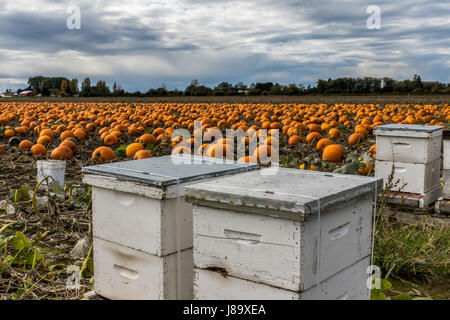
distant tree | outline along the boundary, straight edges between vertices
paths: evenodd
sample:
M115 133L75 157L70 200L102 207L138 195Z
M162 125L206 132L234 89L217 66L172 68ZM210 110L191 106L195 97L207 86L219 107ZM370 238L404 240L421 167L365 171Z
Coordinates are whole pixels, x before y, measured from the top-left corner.
M281 84L276 83L275 86L274 84L270 90L270 95L282 95L283 93L283 86L279 85Z
M193 80L189 86L185 89L185 95L188 96L207 96L211 95L213 90L210 88L203 85L199 85L198 80Z
M42 83L46 78L42 76L33 76L35 77L31 77L28 79L28 83L32 89L33 90L37 92L37 93L41 93L40 88Z
M52 89L52 82L50 78L45 78L40 85L39 90L39 91L42 95L49 96L50 94L50 89Z
M382 84L381 89L382 93L391 93L394 91L394 87L396 83L396 81L390 78L384 77L382 80Z
M69 90L71 95L73 96L78 94L78 79L75 78L71 80L69 84Z
M82 81L81 88L81 95L84 96L89 96L91 92L91 83L89 77L87 77Z
M237 94L237 90L235 89L231 83L225 82L223 82L221 83L213 89L213 95L218 96L232 95L236 95Z
M65 79L61 82L61 86L60 88L61 94L62 96L66 96L68 94L69 82L67 79Z
M422 80L421 79L420 75L415 74L413 78L413 81L415 85L415 88L423 88Z

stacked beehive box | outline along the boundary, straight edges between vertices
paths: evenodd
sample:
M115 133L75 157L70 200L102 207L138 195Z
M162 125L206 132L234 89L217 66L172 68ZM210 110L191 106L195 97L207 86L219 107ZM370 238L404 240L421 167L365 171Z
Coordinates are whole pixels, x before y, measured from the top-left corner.
M445 130L443 133L443 185L444 183L443 189L442 196L436 204L436 211L441 214L446 214L446 215L450 214L450 130Z
M391 197L391 201L405 204L406 205L423 208L436 201L440 195L442 191L440 184L441 155L442 135L444 127L436 126L429 126L398 124L388 124L390 125L379 126L375 128L376 141L377 147L375 171L375 176L383 178L385 187L391 182L391 191L397 192ZM391 175L393 179L389 178Z
M257 168L259 166L210 158L169 156L163 157L93 166L84 168L83 182L92 186L93 211L94 259L94 288L97 294L110 299L193 299L193 265L192 248L193 244L192 225L192 205L184 202L184 187L194 182L220 176L234 174Z
M188 186L187 201L194 203L194 299L368 299L370 293L365 283L368 277L367 268L370 264L373 204L377 191L381 191L382 179L290 169L265 169Z

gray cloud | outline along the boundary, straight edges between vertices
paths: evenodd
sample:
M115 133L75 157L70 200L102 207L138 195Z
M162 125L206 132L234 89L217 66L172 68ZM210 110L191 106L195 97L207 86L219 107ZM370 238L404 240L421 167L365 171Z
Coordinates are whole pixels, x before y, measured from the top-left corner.
M184 88L193 77L211 86L221 81L272 81L284 83L312 82L319 78L343 76L390 76L398 79L411 77L415 73L421 74L424 79L450 82L450 7L446 1L408 0L391 1L380 0L375 3L381 7L381 30L366 29L366 9L373 1L260 0L256 1L240 0L217 1L203 0L154 0L150 1L130 0L126 2L116 0L74 1L81 9L81 30L66 29L67 8L72 2L41 0L5 0L0 5L0 88L23 86L28 76L40 74L83 78L90 75L91 80L105 79L111 83L116 79L127 90L144 90L165 83L170 88Z

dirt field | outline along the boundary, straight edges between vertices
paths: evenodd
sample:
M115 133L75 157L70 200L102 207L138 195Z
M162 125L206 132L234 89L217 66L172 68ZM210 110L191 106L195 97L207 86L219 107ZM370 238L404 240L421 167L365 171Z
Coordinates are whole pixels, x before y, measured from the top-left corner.
M328 105L345 103L356 104L450 104L450 95L376 95L354 96L330 95L309 95L305 96L234 96L216 97L212 96L208 97L149 97L139 98L131 97L83 98L79 97L55 98L44 97L40 98L0 98L0 101L18 101L79 102L132 102L149 103L156 102L179 103L261 103L284 104L294 103L309 104L328 104Z

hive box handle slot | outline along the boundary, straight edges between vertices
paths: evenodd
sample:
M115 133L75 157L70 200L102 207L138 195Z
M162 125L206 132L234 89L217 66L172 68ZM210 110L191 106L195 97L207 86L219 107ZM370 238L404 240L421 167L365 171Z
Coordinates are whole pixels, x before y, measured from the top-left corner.
M393 145L400 147L402 147L407 148L411 146L409 143L401 142L394 142Z
M403 167L395 167L395 172L399 173L403 173L407 171L407 169Z
M135 197L131 195L123 194L118 194L120 195L116 195L117 199L118 202L123 206L127 206L127 207L132 205L136 201L136 197Z
M125 267L114 264L114 270L118 272L121 276L127 278L131 280L137 280L139 277L139 272L133 270Z
M256 245L260 243L261 241L262 235L255 234L237 231L225 229L224 232L225 236L229 239L234 240L239 243L249 245Z
M329 236L330 240L336 240L343 237L344 236L348 233L350 228L349 229L350 222L348 222L345 224L340 226L329 231Z

